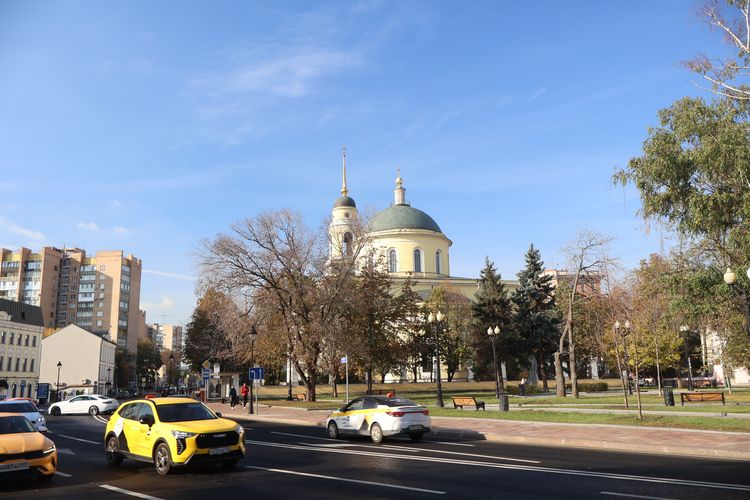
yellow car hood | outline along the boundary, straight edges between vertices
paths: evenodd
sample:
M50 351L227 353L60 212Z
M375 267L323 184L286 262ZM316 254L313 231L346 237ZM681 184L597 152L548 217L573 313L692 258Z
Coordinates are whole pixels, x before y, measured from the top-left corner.
M173 429L188 432L198 433L215 432L229 432L234 431L238 424L236 422L226 419L221 418L217 419L190 421L171 422L163 423Z
M6 434L0 435L0 454L11 454L46 449L53 445L52 441L41 434L37 432L26 432L28 433Z

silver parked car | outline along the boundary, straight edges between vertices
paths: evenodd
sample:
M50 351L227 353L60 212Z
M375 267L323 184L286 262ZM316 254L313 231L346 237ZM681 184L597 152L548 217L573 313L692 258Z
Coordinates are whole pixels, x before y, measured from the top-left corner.
M27 399L11 399L9 400L0 401L0 413L17 413L24 416L33 424L37 431L44 433L47 432L46 421L44 417L34 403Z

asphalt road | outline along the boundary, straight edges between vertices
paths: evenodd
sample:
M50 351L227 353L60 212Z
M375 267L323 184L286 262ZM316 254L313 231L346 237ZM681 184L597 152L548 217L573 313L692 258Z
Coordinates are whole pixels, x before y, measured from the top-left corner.
M291 498L302 494L306 498L627 498L750 498L750 476L747 462L684 458L501 444L482 441L450 440L426 437L423 442L415 444L403 439L391 439L378 446L365 438L327 439L323 429L275 424L246 423L248 456L231 472L215 467L181 470L167 477L158 477L151 466L126 460L120 467L110 468L105 462L102 441L106 415L101 421L89 416L48 417L49 437L57 443L59 456L59 473L52 482L0 478L0 498L164 498Z

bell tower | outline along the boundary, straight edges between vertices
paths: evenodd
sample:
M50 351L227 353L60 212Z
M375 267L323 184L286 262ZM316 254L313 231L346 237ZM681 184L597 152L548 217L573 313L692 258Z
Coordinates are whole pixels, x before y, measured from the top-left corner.
M330 255L331 259L339 259L347 255L351 255L353 251L354 235L353 227L357 217L357 210L355 200L348 195L347 181L346 148L342 148L342 181L341 196L334 202L329 230L330 248Z

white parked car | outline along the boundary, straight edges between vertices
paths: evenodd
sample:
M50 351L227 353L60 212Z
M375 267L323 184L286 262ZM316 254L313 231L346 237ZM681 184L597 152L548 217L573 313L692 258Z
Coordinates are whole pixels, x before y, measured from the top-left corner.
M37 431L44 433L47 432L46 422L44 417L34 403L27 399L11 399L9 400L0 401L0 413L17 413L24 416L33 424Z
M428 409L403 397L371 396L365 396L353 400L345 406L329 415L326 422L327 431L329 436L334 439L343 434L360 435L370 436L374 443L381 443L384 437L398 435L407 435L414 441L419 441L425 433L431 431L431 422Z
M96 415L100 413L110 413L116 410L119 406L118 401L108 397L100 395L80 395L67 400L54 403L49 407L48 411L51 415L56 416L63 414L85 414Z

